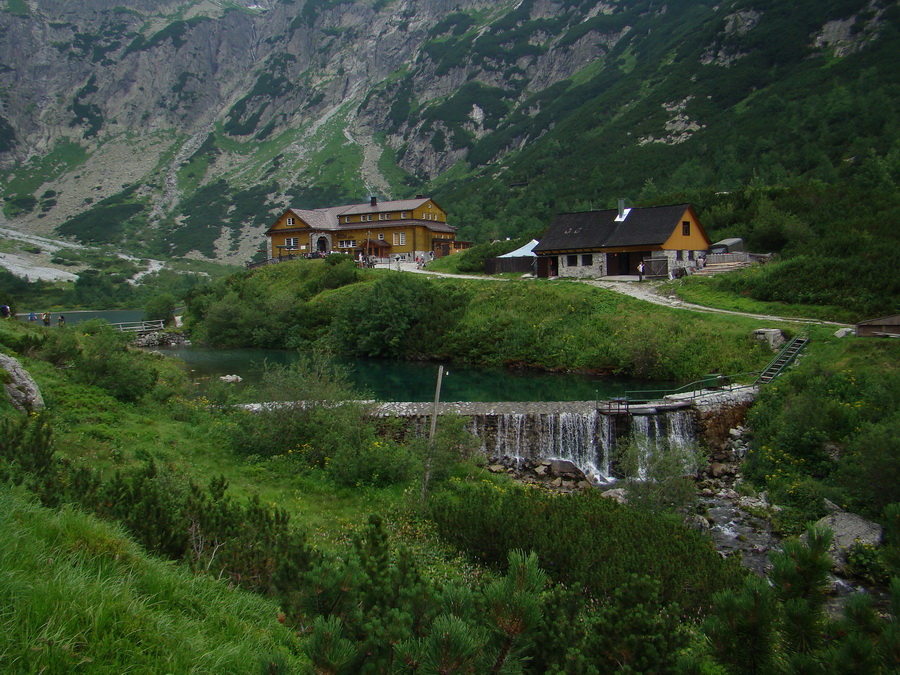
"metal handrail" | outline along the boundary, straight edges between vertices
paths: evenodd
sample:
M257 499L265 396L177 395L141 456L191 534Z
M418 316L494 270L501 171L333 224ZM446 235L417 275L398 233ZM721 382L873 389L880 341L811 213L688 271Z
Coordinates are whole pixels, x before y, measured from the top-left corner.
M803 348L809 339L808 329L799 333L785 345L766 367L760 372L755 384L760 383L761 378L784 357L789 356L771 376L769 380L773 379L779 375L787 366L791 364ZM791 349L800 341L804 341L793 353L788 356Z
M636 403L662 399L669 396L686 393L691 393L693 398L709 388L710 381L711 376L689 383L673 389L643 390L626 391L624 398L630 403ZM724 386L720 383L724 380L730 384L736 379L747 376L758 376L761 371L750 371L742 373L727 375L714 375L718 386Z

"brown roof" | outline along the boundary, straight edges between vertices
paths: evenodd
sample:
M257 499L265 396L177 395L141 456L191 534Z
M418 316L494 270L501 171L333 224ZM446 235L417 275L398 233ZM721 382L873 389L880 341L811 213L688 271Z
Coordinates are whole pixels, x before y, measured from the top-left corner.
M426 197L415 198L417 199L396 200L381 202L376 202L374 206L369 202L341 207L337 207L343 209L337 214L340 216L376 213L387 211L410 211L432 200Z
M457 228L444 222L408 218L410 219L383 221L374 221L363 223L340 223L340 217L381 213L388 211L412 211L426 203L433 200L425 196L413 199L378 202L373 206L370 202L358 204L317 209L307 209L289 208L288 211L307 224L310 229L327 231L358 230L365 226L378 227L396 226L402 224L410 224L423 225L433 232L455 233Z

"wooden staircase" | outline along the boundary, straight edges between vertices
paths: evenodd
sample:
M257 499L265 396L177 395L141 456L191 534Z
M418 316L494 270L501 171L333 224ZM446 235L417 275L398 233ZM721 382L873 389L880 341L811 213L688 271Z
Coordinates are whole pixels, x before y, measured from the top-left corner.
M766 368L762 372L756 380L756 384L765 384L770 382L787 368L809 341L808 337L798 335L786 345Z

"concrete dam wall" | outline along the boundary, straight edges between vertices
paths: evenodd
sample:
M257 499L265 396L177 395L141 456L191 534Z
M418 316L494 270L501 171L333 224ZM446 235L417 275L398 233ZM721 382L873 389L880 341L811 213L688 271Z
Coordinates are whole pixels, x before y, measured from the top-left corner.
M597 482L611 481L616 479L616 448L625 439L634 439L644 452L654 453L669 447L681 447L699 442L715 447L724 442L728 429L741 423L756 393L755 387L734 387L669 397L649 404L633 405L604 401L487 403L467 402L438 404L438 415L457 414L467 419L467 429L480 439L482 450L491 462L504 459L527 460L563 459L573 462L590 479ZM411 419L418 433L427 435L434 403L383 403L378 406L377 413Z

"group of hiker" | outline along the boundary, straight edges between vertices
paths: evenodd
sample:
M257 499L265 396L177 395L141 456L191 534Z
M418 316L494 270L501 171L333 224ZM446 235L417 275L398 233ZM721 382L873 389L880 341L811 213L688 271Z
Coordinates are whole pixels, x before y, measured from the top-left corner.
M2 304L0 307L0 318L5 319L15 318L12 310L8 304ZM44 326L49 327L51 324L51 314L48 312L43 312L40 317L40 319L43 323ZM66 321L64 315L60 314L57 317L57 326L64 326ZM38 321L38 316L35 312L31 312L28 319L30 322L34 322Z

